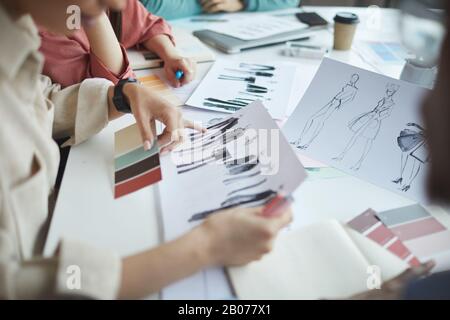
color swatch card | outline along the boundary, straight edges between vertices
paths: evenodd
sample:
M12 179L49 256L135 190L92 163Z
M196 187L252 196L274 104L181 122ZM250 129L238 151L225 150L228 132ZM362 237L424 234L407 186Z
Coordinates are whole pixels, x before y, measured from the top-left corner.
M369 208L368 210L355 218L348 223L348 226L357 231L363 235L379 244L382 247L394 254L407 263L412 266L416 266L420 264L419 260L415 257L392 230L391 230L382 223L376 215L376 212Z
M183 105L183 104L178 97L174 94L169 86L162 80L156 75L148 75L150 76L145 76L138 79L141 83L143 85L150 88L155 92L156 92L160 95L165 99L174 105L178 106Z
M387 189L423 204L428 202L425 190L425 180L430 160L426 138L427 133L422 124L421 109L422 101L429 91L416 85L391 78L326 58L322 63L312 82L295 111L283 128L290 143L305 155L383 188Z
M433 272L446 270L450 270L450 231L422 207L418 205L414 205L377 213L370 209L353 219L347 224L352 228L377 243L384 248L393 253L412 266L416 266L421 262L425 262L432 259L436 262L436 266Z
M436 262L436 266L433 272L446 270L450 270L450 231L428 212L422 207L418 205L413 205L383 212L377 213L377 217L400 239L409 250L423 262L432 259Z
M244 62L229 60L218 60L213 66L190 98L186 103L188 106L227 113L233 113L242 109L253 102L258 100L262 102L273 119L284 119L288 110L291 99L294 81L296 77L297 68L283 63L266 63Z
M147 151L144 150L142 141L139 130L136 124L115 132L115 197L116 199L134 192L160 181L162 177L160 165L159 150L157 143L155 143L151 150Z

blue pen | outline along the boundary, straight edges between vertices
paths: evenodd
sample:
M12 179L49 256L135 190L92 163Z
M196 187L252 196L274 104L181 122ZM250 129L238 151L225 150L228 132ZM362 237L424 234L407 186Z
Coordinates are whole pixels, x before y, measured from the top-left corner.
M175 75L177 80L179 80L183 78L184 74L185 73L181 70L177 70L179 71L176 71Z

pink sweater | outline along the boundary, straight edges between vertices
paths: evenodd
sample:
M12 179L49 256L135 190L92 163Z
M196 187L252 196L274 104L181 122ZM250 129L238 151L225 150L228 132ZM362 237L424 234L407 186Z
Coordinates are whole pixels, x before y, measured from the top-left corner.
M45 55L45 61L43 74L49 76L54 83L58 83L65 87L79 83L88 78L104 78L116 83L121 79L133 76L134 75L127 58L126 49L138 46L155 36L163 34L168 36L173 40L170 26L161 18L149 13L141 3L136 0L128 0L127 6L122 13L122 37L120 40L125 63L123 70L120 74L114 74L91 52L88 38L83 30L78 31L70 37L55 35L40 28L40 35L42 39L42 44L40 50Z

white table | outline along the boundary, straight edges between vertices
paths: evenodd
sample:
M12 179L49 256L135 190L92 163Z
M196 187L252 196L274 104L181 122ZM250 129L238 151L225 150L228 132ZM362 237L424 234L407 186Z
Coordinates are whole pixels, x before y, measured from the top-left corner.
M155 185L115 201L113 197L113 166L114 132L118 129L133 123L132 117L127 116L113 122L99 134L81 145L72 148L67 164L45 249L45 255L52 255L61 236L76 238L101 248L113 249L124 257L158 245L161 241L160 211L158 201L158 189ZM347 221L371 206L374 210L383 210L413 204L408 200L352 177L308 181L298 190L294 210L296 218L296 227L331 218ZM336 12L346 10L359 14L362 21L357 34L358 39L384 40L390 39L395 40L399 33L395 31L397 12L390 9L382 9L382 30L374 31L367 28L367 11L363 8L308 7L307 11L317 11L330 21ZM304 81L301 91L306 89L320 63L318 60L308 60L282 57L279 53L282 46L276 46L244 52L238 55L227 56L217 51L217 57L232 59L265 60L284 60L298 63L304 71ZM331 52L331 58L370 70L375 69L355 51L347 52ZM322 31L314 41L332 45L332 31ZM177 26L194 30L203 26L186 19L173 22ZM444 212L435 209L435 216L450 228L449 219ZM387 75L398 78L402 67L397 67L389 70ZM209 68L210 64L201 64L199 68L199 76L203 76ZM292 9L275 12L279 14L293 14L301 9ZM155 71L142 71L137 75L144 75Z

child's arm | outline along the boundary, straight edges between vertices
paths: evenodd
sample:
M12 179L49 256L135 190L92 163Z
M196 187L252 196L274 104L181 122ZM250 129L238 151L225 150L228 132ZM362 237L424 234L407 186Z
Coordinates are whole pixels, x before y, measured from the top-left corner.
M106 13L104 13L93 27L85 27L85 32L89 40L91 51L102 63L106 68L116 75L123 73L127 66L122 49L112 27L112 26Z

